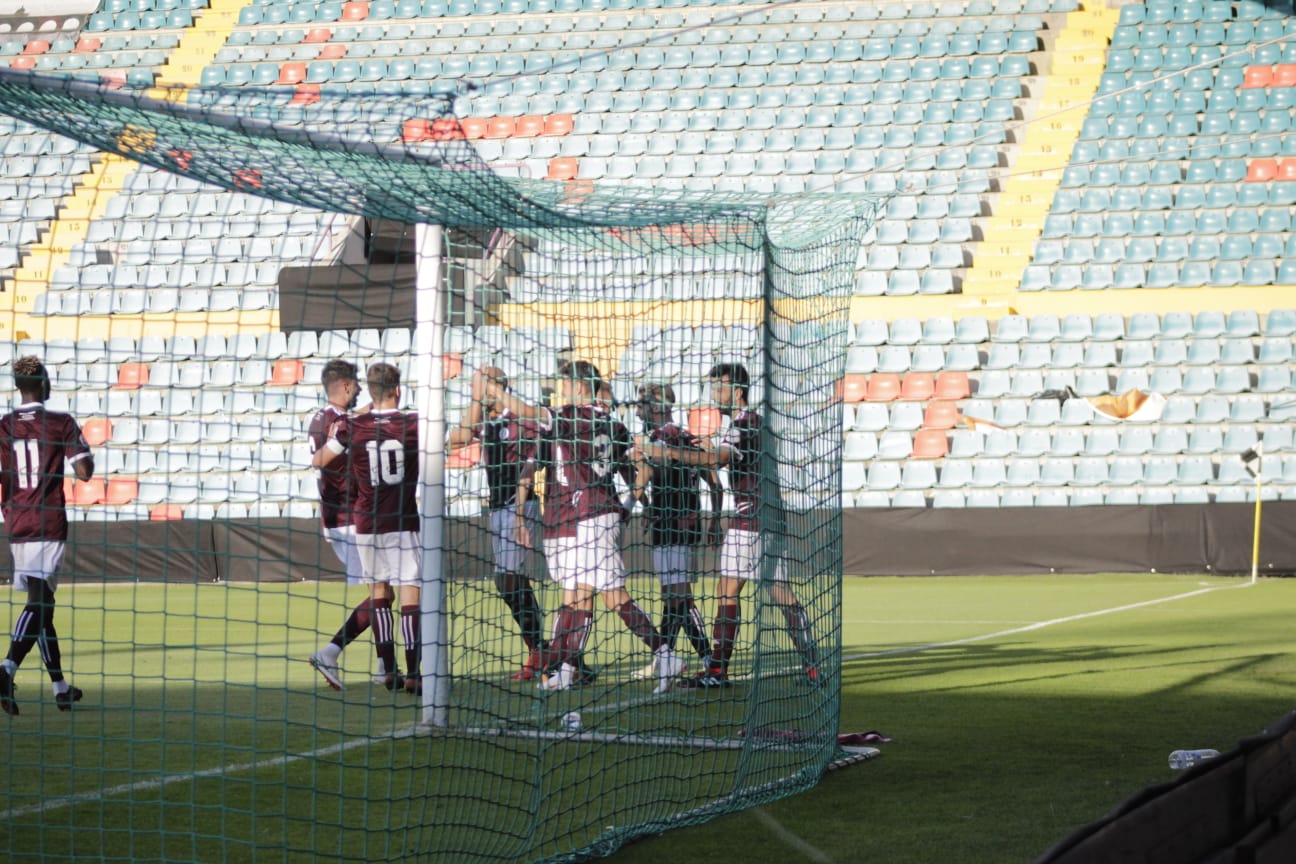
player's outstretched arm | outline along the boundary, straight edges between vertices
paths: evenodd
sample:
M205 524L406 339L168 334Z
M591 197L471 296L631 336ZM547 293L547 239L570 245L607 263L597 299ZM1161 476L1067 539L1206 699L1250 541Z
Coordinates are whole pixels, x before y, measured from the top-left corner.
M723 490L717 473L713 469L702 472L701 478L709 489L711 504L711 517L708 531L707 542L712 545L718 545L722 538L720 522L723 508Z
M515 505L517 517L515 521L515 539L518 545L531 549L531 539L526 517L526 503L530 499L535 480L537 466L535 462L529 460L523 466L519 476L518 485L515 496Z
M345 451L345 445L337 439L341 421L333 423L329 430L329 436L324 445L312 455L311 466L315 468L323 468L328 466L338 459Z
M696 448L667 446L659 443L648 443L637 449L642 456L648 460L660 463L675 462L684 465L713 469L725 467L730 459L730 447L711 448L703 444Z

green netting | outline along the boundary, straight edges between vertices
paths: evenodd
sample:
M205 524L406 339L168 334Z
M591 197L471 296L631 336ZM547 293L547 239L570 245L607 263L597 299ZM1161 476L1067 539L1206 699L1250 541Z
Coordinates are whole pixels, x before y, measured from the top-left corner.
M68 860L92 848L101 860L565 861L608 854L627 841L810 788L836 754L840 651L840 383L856 254L877 207L868 199L816 195L781 199L517 179L493 173L457 130L449 99L331 94L299 107L276 91L191 91L183 104L136 93L0 70L0 113L141 163L135 181L102 194L128 197L169 172L202 183L185 194L270 198L283 208L252 219L251 238L266 230L267 214L307 213L316 243L242 244L242 260L225 262L199 229L216 216L180 207L181 267L219 266L224 277L185 290L253 290L230 274L250 266L277 273L270 322L234 308L44 317L44 342L27 346L61 369L51 350L60 339L91 341L130 331L133 349L107 356L112 381L124 363L169 367L113 418L138 430L95 447L100 474L162 487L160 503L182 507L180 521L157 521L138 506L98 501L74 519L58 608L71 676L88 694L68 719L40 696L34 659L18 676L23 713L5 734L3 848L23 860ZM451 447L443 474L429 469L422 500L445 498L444 543L425 557L423 636L443 625L447 645L422 645L424 696L386 692L368 633L342 651L337 694L307 664L364 594L341 583L340 566L322 539L306 426L326 397L318 384L325 362L393 363L402 374L402 411L422 407L424 467L442 464L439 418L470 433L474 370L499 367L518 401L560 413L565 363L588 360L607 383L599 432L646 442L641 385L671 385L667 416L697 439L649 460L648 496L711 514L710 486L691 499L664 470L689 450L715 461L724 525L755 515L763 547L742 597L726 688L683 687L706 667L681 620L666 621L653 544L688 548L705 648L715 649L721 553L703 540L655 541L650 522L694 515L638 509L619 533L628 591L659 633L681 627L673 648L690 669L661 694L649 645L598 599L576 686L551 691L512 677L530 654L494 574L489 479L474 445ZM748 404L760 421L752 462L740 469L734 413L717 410L710 375L717 364L737 364L749 374ZM523 559L549 640L564 599L538 550ZM92 242L92 231L76 250L95 266L117 268L124 245ZM567 440L548 440L541 488L554 484ZM740 513L733 487L744 471L759 509ZM445 226L436 246L415 244L413 225ZM400 140L411 119L437 132L414 143ZM302 361L297 377L275 381L280 360ZM600 470L635 466L613 446ZM341 226L356 242L326 243L324 226ZM71 408L94 382L55 395ZM240 335L257 340L249 357L231 348ZM149 338L169 340L160 358L144 351ZM406 666L398 611L394 655ZM444 592L444 610L428 612L427 596ZM175 336L196 340L181 358ZM165 439L145 431L166 419Z

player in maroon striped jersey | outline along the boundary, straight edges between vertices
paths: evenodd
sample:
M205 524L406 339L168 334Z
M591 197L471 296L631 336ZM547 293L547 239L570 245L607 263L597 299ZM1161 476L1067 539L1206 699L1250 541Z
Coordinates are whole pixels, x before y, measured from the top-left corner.
M650 490L645 498L654 569L661 585L663 612L659 631L673 644L682 629L706 668L710 667L710 648L701 614L696 605L692 591L695 547L702 542L720 542L719 522L723 501L722 490L714 471L669 460L656 463L640 460L635 483L637 488ZM675 393L669 384L649 383L640 386L636 410L648 433L647 440L667 448L700 450L697 439L673 420ZM705 482L710 490L712 517L704 527L699 492L699 482ZM636 673L636 677L648 677L656 671L649 669Z
M808 616L787 582L786 564L780 559L765 563L760 521L762 469L761 417L746 404L750 383L746 367L737 363L717 363L709 372L713 402L732 420L714 448L702 450L670 448L654 443L642 448L644 458L675 460L685 464L716 468L727 467L735 508L721 547L717 613L713 622L712 664L697 677L684 682L687 687L723 687L729 684L728 671L740 624L740 595L747 582L757 580L782 612L792 641L803 659L806 680L817 685L820 680L816 649ZM771 511L777 502L768 502Z
M350 510L355 493L353 482L345 468L326 467L319 470L318 484L322 532L344 568L347 586L364 583ZM312 416L308 431L308 441L312 455L325 445L334 423L346 418L355 407L361 390L355 365L346 360L336 359L325 364L321 377L327 404ZM367 595L354 609L330 641L310 657L311 665L318 670L332 689L343 690L337 660L343 649L370 628L372 613L371 598ZM399 681L399 670L380 668L376 681L396 685ZM391 588L387 586L388 601L393 599Z
M495 366L484 366L474 373L472 381L472 400L459 425L449 432L449 448L464 448L477 439L482 443L482 462L487 475L489 521L496 586L518 625L529 656L525 664L511 676L513 680L530 680L538 672L544 647L543 616L531 581L526 572L528 556L532 548L517 544L515 498L519 477L526 459L533 453L539 432L536 420L540 415L540 409L512 395L504 371ZM534 545L541 541L539 501L531 499L522 510Z
M400 410L400 371L388 363L375 363L367 371L366 385L372 399L372 411L334 422L329 439L313 458L315 467L325 468L344 455L356 492L351 511L364 581L369 584L376 653L388 671L396 668L390 585L398 589L407 674L404 684L406 692L421 693L420 656L420 516L416 502L419 474L418 415Z
M45 410L44 403L50 396L50 381L47 370L36 356L23 356L13 363L13 376L22 401L12 412L0 419L0 502L9 536L14 570L14 589L25 591L28 600L18 617L6 658L0 662L0 710L11 715L19 715L13 677L32 648L37 645L51 681L58 710L68 711L84 695L80 689L69 685L62 672L61 654L53 619L58 570L63 557L68 530L64 489L64 462L70 464L77 479L87 481L94 475L93 457L76 421L66 413Z
M563 587L563 606L558 610L553 639L543 658L545 690L571 687L577 672L574 661L583 649L592 630L594 594L601 594L607 608L616 610L627 627L656 653L659 673L658 693L666 691L685 666L624 587L625 569L618 543L621 522L628 514L627 503L619 499L614 478L618 472L633 488L635 470L625 456L631 444L628 430L595 400L603 382L596 368L586 361L567 361L558 371L558 394L566 404L548 411L541 423L541 437L535 458L528 461L521 475L516 499L519 515L529 499L537 470L545 468L544 548L551 578ZM517 521L518 543L531 544L524 518Z

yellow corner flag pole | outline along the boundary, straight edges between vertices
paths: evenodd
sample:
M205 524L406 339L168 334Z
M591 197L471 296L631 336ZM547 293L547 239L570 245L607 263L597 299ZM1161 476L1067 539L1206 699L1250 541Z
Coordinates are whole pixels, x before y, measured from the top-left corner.
M1255 498L1251 578L1252 585L1258 581L1258 571L1261 529L1262 487L1262 473L1263 449L1261 444L1257 444L1256 448L1252 452L1256 466L1254 471L1255 481ZM1243 454L1245 459L1248 454Z

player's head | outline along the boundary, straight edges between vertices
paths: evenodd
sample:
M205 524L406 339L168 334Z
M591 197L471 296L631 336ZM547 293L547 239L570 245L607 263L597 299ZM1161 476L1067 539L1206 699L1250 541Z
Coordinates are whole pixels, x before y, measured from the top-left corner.
M602 378L596 366L588 361L580 360L562 362L558 369L557 380L560 395L566 402L579 404L591 402L604 386Z
M735 408L746 407L749 388L749 378L747 370L742 363L716 363L708 373L711 389L712 399L722 411L730 411Z
M347 410L354 408L357 402L360 391L356 366L351 362L340 359L334 359L325 364L321 376L321 382L329 402Z
M366 384L375 407L384 408L396 407L399 401L400 387L400 373L396 367L387 363L376 363L368 367Z
M501 368L488 365L480 368L480 373L485 377L486 381L496 385L505 392L509 391L509 381L507 375ZM497 413L498 408L494 398L487 393L484 397L483 404L486 410L492 414Z
M37 356L28 355L18 358L13 364L12 370L15 384L25 402L44 402L49 398L51 390L50 380L46 368Z
M645 383L638 388L639 399L636 404L636 413L649 429L656 429L670 422L676 398L672 386L667 383Z

